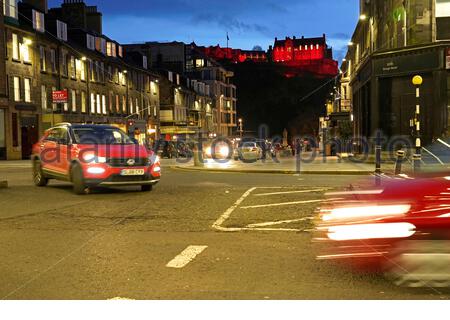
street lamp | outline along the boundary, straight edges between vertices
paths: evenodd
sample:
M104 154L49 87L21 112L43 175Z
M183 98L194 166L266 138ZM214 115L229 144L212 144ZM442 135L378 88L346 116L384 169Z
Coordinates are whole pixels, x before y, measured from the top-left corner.
M365 14L361 14L359 18L362 22L363 21L367 19L367 15Z
M239 129L240 137L242 140L243 134L243 119L241 118L238 120L239 124Z
M415 130L416 140L415 144L416 148L416 152L413 157L413 164L414 172L417 173L420 169L421 158L422 148L421 144L420 123L420 87L423 82L423 78L419 75L413 76L412 83L416 89L416 106L414 122L415 126Z

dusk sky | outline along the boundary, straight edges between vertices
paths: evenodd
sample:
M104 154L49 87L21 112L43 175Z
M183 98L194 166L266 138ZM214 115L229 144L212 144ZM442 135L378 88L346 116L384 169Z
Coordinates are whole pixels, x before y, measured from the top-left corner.
M333 47L335 58L342 58L349 40L355 27L358 17L358 0L197 0L84 0L87 5L97 5L103 14L104 33L110 37L122 43L129 43L147 41L172 41L195 42L200 45L214 45L219 44L226 47L226 33L229 33L230 41L229 45L234 48L251 49L257 45L266 50L273 42L275 37L296 36L315 37L323 34L327 35L329 45ZM49 7L58 6L63 0L49 0Z

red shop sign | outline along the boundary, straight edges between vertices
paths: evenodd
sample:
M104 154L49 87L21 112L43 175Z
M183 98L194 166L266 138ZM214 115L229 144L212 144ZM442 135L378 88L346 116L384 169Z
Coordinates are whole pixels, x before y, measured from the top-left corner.
M52 99L53 103L67 103L68 101L68 91L66 90L63 90L59 91L52 91Z

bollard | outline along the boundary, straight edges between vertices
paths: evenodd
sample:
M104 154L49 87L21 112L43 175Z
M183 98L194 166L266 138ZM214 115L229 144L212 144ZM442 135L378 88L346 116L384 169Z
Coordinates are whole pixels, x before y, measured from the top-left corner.
M381 173L382 175L381 168L381 153L382 149L381 142L381 133L379 132L377 132L376 140L375 153L375 181L377 186L380 186L381 184Z
M421 154L419 153L417 153L413 155L413 168L414 174L416 174L420 172L421 166Z
M395 175L400 175L402 170L402 164L404 160L405 156L405 151L401 150L398 150L397 152L397 156L395 166Z
M198 150L198 148L195 148L193 152L194 162L194 166L197 167L203 167L204 165L203 158L201 154L201 151Z

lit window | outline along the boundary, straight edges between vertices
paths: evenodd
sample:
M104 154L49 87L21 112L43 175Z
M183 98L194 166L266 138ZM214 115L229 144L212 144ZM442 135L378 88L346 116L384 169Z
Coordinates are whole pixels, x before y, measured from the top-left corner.
M12 58L15 60L19 60L20 59L19 52L19 46L18 35L14 33L12 35L12 46L13 54Z
M93 93L91 93L91 103L90 101L91 114L95 114L96 109L96 105L95 94Z
M91 50L95 50L96 41L95 37L89 34L87 34L87 48Z
M43 72L47 71L46 70L46 55L45 48L42 46L41 45L39 49L40 55L40 70Z
M57 20L57 38L64 41L67 41L67 24L61 21Z
M107 42L106 53L107 51L107 56L112 56L112 44L111 42Z
M14 95L14 101L19 102L21 98L20 93L20 78L18 77L13 77Z
M33 9L32 12L33 24L33 28L37 31L41 32L45 32L44 14L40 12Z
M47 89L45 85L41 85L41 106L42 110L46 110L48 107Z
M123 50L122 46L118 46L118 53L119 57L123 57Z
M86 113L86 93L87 92L83 91L81 93L81 111L82 113Z
M319 44L316 44L316 48L318 51L319 48Z
M69 111L69 109L68 102L64 102L66 103L63 103L63 109L65 112ZM67 92L67 89L64 90Z
M197 59L196 58L195 63L196 68L199 68L204 67L204 60L202 59Z
M30 103L31 103L31 79L29 78L25 78L24 81L24 98L25 102Z
M28 39L24 38L23 41L23 42L20 46L21 55L23 59L24 62L28 62L29 63L31 62L30 55L30 50L29 45L31 41Z
M101 104L101 98L100 94L97 94L96 99L97 97L96 103L97 101L97 109L96 109L98 114L101 114L102 113Z
M4 15L15 19L18 19L17 2L19 1L15 0L4 0L3 3L3 9Z
M75 57L73 56L71 56L70 61L71 77L72 79L76 79L76 64Z
M106 101L106 96L104 95L102 95L102 112L105 116L107 114Z
M87 80L86 79L86 65L85 61L80 61L80 79L83 81Z
M143 68L146 69L148 68L148 61L147 56L143 56Z
M71 92L71 98L72 112L77 112L77 105L76 101L77 99L77 95L76 90L72 89Z

